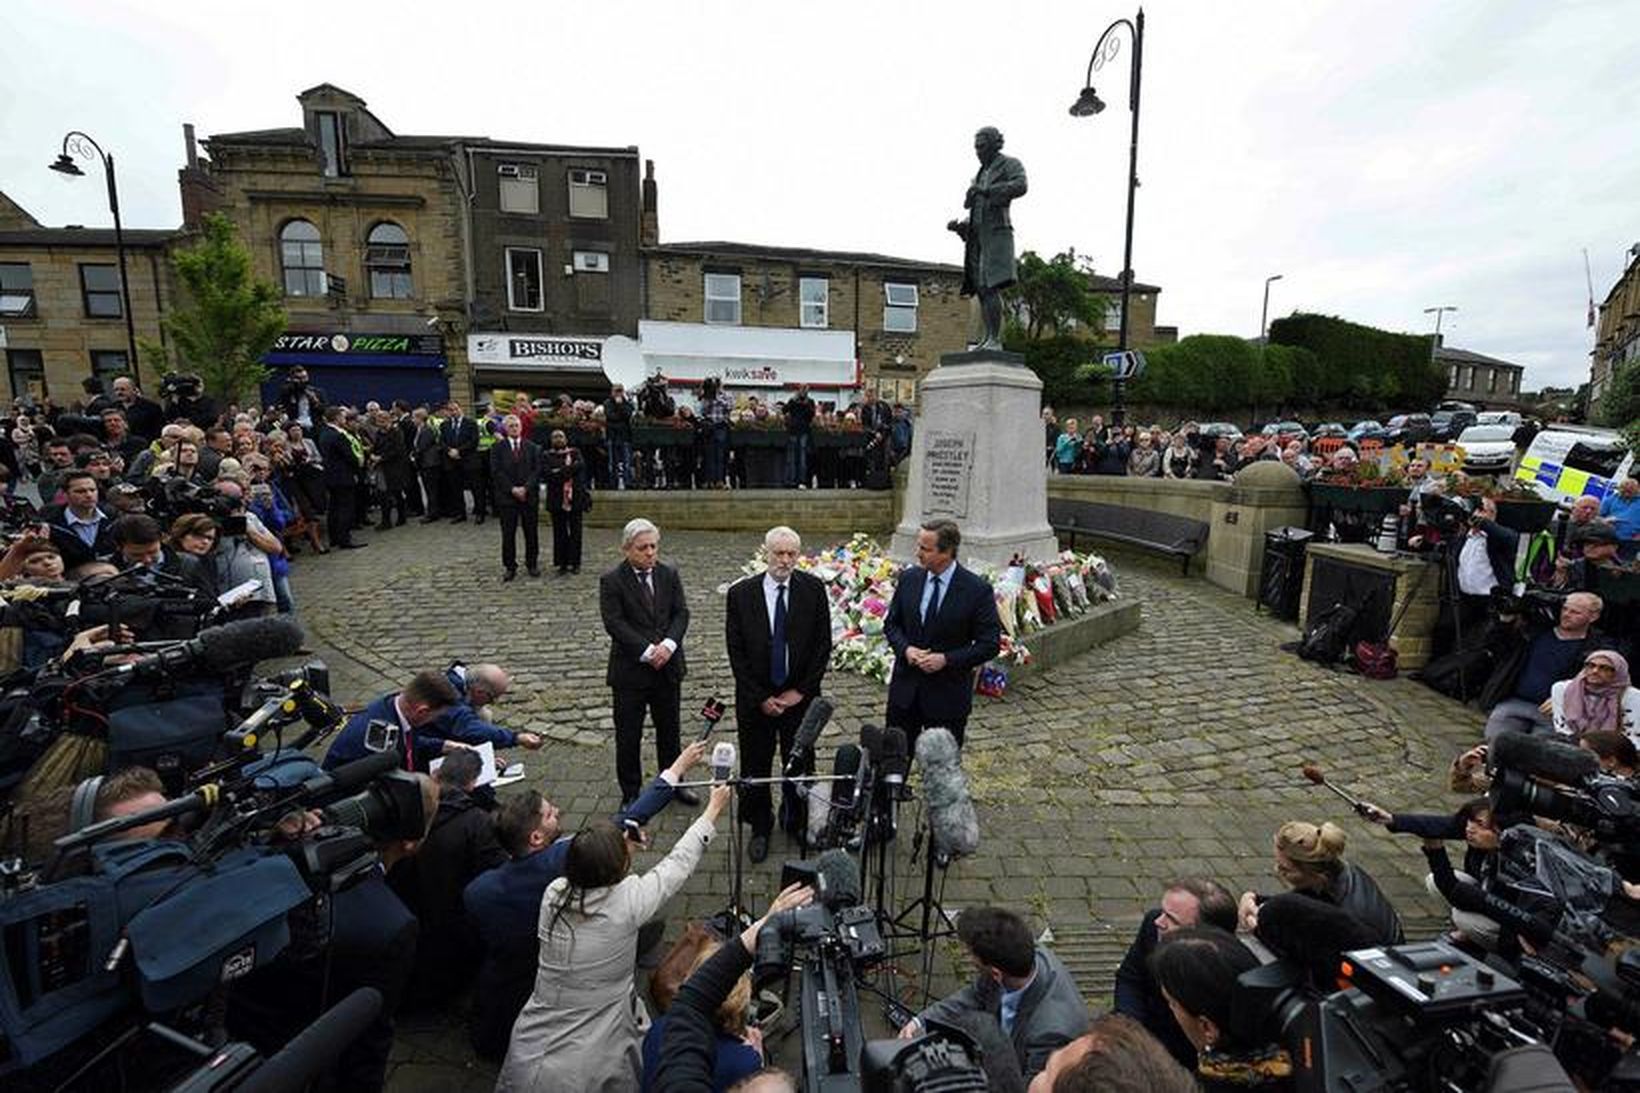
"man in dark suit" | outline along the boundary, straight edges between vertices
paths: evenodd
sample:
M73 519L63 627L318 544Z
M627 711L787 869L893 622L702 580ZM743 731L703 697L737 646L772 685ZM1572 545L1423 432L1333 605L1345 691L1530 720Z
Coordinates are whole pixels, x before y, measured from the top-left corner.
M525 564L530 577L539 577L539 524L542 454L538 445L523 437L522 422L516 415L507 415L503 422L506 436L489 449L490 479L495 493L494 500L502 531L502 557L505 582L515 579L517 566L516 545L517 531L522 524L525 549Z
M946 727L961 745L971 707L975 671L999 653L1001 629L991 585L956 562L961 532L953 521L937 519L923 523L916 540L917 567L908 567L901 575L884 622L884 635L896 654L885 718L889 725L902 727L912 748L924 727Z
M353 443L342 429L346 412L344 407L336 406L324 410L324 422L315 439L323 464L323 483L328 494L327 522L331 548L356 549L369 544L353 542L352 536L358 501L357 477L361 464Z
M67 500L64 505L47 505L40 513L41 522L49 527L51 540L62 556L65 570L108 556L115 549L110 535L114 517L110 509L99 502L99 482L89 470L70 470L61 480Z
M467 518L465 490L471 488L474 495L475 522L483 524L486 514L486 501L478 484L479 478L478 423L464 416L460 404L453 400L448 404L446 417L441 427L441 443L443 447L443 493L453 523L465 522Z
M802 547L795 530L782 526L771 529L764 538L767 571L760 577L742 579L729 589L726 610L726 646L736 685L736 717L742 774L749 778L768 778L777 741L783 765L788 762L797 728L821 686L832 647L829 605L823 581L795 569ZM742 789L742 819L753 829L748 851L752 863L765 860L773 821L771 794L768 785L751 785ZM784 786L782 813L796 825L798 798L792 785Z
M617 746L616 773L624 804L636 799L642 786L642 730L646 710L655 724L658 765L667 767L680 755L680 691L685 672L685 657L682 643L690 620L683 587L675 568L658 561L659 531L653 523L638 517L625 525L622 537L623 561L600 577L599 599L602 622L611 639L606 681L613 691L613 716ZM677 799L690 806L700 803L697 795L688 788L678 790Z

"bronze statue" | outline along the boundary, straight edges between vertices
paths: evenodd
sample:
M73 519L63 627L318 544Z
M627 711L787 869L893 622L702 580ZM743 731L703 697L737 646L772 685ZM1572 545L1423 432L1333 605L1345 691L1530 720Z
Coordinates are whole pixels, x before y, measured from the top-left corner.
M988 126L976 131L974 145L981 167L968 189L964 204L969 211L968 219L950 221L947 227L965 240L963 296L978 295L984 327L983 339L972 348L1001 349L1002 291L1018 279L1009 204L1027 191L1026 173L1019 160L1000 154L1005 140L998 129Z

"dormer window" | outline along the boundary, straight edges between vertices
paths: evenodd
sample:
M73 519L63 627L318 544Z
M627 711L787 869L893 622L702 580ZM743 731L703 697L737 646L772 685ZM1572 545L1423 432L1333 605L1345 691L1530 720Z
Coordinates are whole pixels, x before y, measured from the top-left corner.
M315 112L322 174L326 177L339 177L347 173L345 159L345 132L340 114L333 111Z

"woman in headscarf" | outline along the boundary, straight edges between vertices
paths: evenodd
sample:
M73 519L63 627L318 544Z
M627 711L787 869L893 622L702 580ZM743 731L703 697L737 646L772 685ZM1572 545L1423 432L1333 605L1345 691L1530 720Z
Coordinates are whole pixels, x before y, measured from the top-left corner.
M1605 730L1622 731L1640 744L1640 690L1632 686L1628 662L1625 657L1613 650L1595 650L1586 655L1582 668L1575 678L1555 683L1542 709L1551 714L1556 731L1575 739L1590 731Z

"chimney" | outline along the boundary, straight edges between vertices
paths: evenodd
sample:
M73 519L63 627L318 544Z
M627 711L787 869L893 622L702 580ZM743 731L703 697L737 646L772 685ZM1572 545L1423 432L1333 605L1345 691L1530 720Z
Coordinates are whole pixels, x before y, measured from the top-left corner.
M184 123L183 128L184 132L186 155L186 166L190 169L198 169L198 158L194 124L190 123Z
M194 126L190 123L184 123L184 131L186 163L177 173L183 216L183 228L196 231L201 225L205 215L222 207L224 203L221 188L211 176L209 162L199 159Z
M658 190L655 178L653 160L645 160L645 175L642 185L640 232L640 246L654 246L658 244Z

